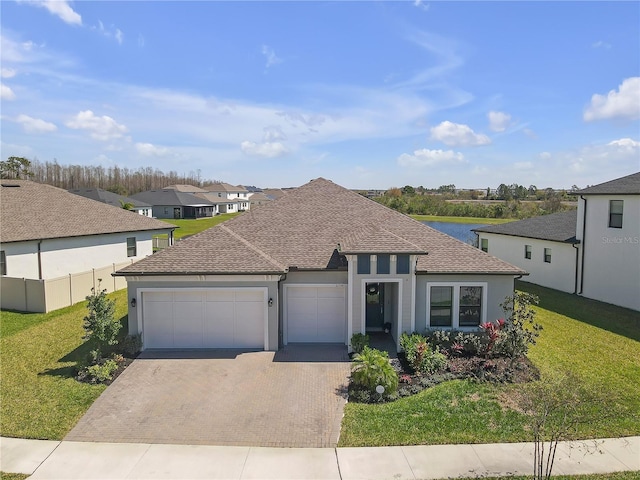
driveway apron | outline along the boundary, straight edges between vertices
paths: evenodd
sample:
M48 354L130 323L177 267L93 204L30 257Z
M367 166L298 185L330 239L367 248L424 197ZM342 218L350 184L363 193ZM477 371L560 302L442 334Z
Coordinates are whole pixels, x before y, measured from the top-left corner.
M143 352L100 396L64 440L73 441L288 447L335 447L338 440L350 369L346 347L338 345L290 345L278 352L252 352L229 350Z

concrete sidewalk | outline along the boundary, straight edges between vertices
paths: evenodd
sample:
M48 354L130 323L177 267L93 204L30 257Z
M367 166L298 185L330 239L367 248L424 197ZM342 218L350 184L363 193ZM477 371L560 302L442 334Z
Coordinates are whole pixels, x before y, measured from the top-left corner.
M437 479L455 477L475 477L531 474L533 466L533 444L527 443L355 448L291 448L192 446L187 445L62 442L0 438L0 470L6 472L32 474L31 479L294 479L336 479L345 480L368 479ZM640 471L640 436L624 438L561 442L556 455L554 474L605 473L619 471Z

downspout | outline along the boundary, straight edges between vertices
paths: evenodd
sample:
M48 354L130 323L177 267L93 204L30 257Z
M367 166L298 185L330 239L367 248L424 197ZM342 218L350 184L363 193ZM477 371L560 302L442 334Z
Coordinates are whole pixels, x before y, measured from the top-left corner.
M42 272L41 248L42 239L39 239L37 245L37 252L38 272L38 277L41 281L43 279Z
M575 275L574 286L574 290L573 294L577 294L578 286L578 279L579 271L578 273L579 261L579 249L576 245L575 243L571 245L575 250Z
M282 276L281 274L277 284L277 288L278 312L278 349L284 347L283 340L283 331L284 327L283 322L283 310L280 306L284 305L283 301L284 301L281 290L281 282L286 281L287 275L286 271Z
M582 249L581 261L580 276L580 290L578 294L583 294L584 274L585 252L586 239L585 235L586 229L587 207L587 202L583 195L580 195L580 198L584 201L583 218L582 239L581 237Z

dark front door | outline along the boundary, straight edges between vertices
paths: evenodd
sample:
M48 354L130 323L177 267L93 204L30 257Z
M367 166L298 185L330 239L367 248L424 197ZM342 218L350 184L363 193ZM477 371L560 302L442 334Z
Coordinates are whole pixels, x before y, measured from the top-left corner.
M384 283L367 283L366 286L365 298L366 306L366 330L376 331L380 331L383 329L384 319Z

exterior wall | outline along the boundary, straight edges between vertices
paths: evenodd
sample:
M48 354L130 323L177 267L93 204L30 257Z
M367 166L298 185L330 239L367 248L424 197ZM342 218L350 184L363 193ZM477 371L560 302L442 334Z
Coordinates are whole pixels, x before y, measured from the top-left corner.
M88 271L94 268L101 268L107 265L118 264L139 260L152 254L152 236L159 231L146 231L101 235L41 240L41 253L42 279L48 279L55 278L70 274ZM0 248L5 251L8 277L39 279L38 264L38 241L4 243ZM137 255L133 257L127 257L127 237L136 237Z
M153 214L152 212L153 210L151 206L147 207L134 207L132 210L140 215L152 218Z
M640 311L640 297L638 288L640 281L640 195L586 195L586 226L583 239L584 265L580 293L586 297ZM609 200L623 200L623 228L609 228ZM584 200L580 199L578 210L578 228L577 233L582 239L583 231Z
M506 297L514 293L514 277L509 275L422 275L417 275L416 294L416 314L415 331L420 332L424 332L427 327L427 284L435 282L468 283L487 283L486 310L486 317L481 319L481 322L491 321L504 317L504 313L500 307L500 303L502 303Z
M143 334L142 327L142 309L143 304L140 289L151 288L168 288L166 289L221 287L268 287L268 298L273 299L273 305L268 308L268 344L269 350L276 351L278 347L278 336L280 301L278 295L278 282L279 276L261 275L231 275L229 276L170 276L150 278L132 277L127 277L129 308L128 306L129 334L134 335ZM136 307L131 307L131 300L136 298ZM142 339L144 345L144 335Z
M174 219L174 208L180 208L180 218L184 217L183 216L183 212L182 207L178 206L174 206L154 205L152 208L152 216L159 219Z
M488 239L488 253L521 268L529 273L523 280L546 287L570 293L575 293L576 281L576 266L578 262L577 249L570 244L559 242L504 235L479 232L479 239ZM544 248L551 248L551 263L544 263ZM532 259L526 259L524 255L525 245L532 245Z

